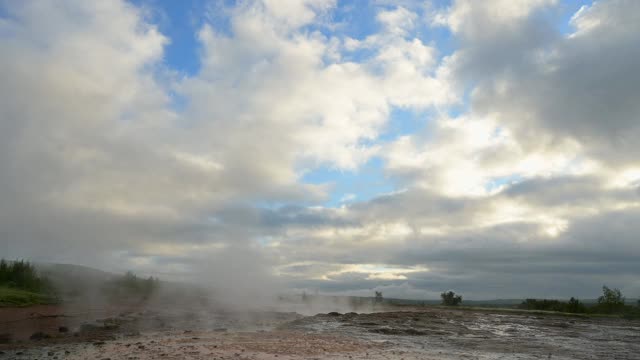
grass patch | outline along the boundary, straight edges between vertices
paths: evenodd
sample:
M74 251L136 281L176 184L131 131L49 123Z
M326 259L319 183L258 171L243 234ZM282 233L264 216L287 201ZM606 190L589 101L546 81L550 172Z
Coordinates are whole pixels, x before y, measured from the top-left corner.
M35 305L56 303L56 299L50 296L29 291L0 286L0 307L28 306Z

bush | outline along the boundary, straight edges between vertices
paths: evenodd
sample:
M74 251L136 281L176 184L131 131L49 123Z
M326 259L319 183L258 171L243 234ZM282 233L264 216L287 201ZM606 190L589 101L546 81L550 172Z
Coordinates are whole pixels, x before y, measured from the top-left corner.
M375 302L377 303L381 303L383 302L383 298L382 293L381 291L375 291Z
M598 303L595 308L596 312L609 314L623 312L625 309L625 299L618 288L611 289L606 286L603 286L603 295L598 298Z
M442 303L442 305L451 306L455 306L459 305L462 301L462 296L458 295L457 295L452 291L447 291L449 292L445 292L441 293Z

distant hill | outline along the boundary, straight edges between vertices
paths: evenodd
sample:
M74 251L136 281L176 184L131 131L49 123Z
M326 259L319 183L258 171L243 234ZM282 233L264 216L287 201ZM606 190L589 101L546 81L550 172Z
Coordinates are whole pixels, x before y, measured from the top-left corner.
M101 288L105 283L114 279L119 275L84 266L69 264L35 263L35 265L40 274L50 279L57 290L59 295L64 299L68 299L80 297L99 297L99 293Z
M47 277L53 281L62 284L70 282L78 284L92 284L104 282L114 278L119 275L85 266L68 264L37 263L35 265L42 275Z
M160 299L176 301L188 298L202 298L203 294L199 287L193 284L162 281L156 278L139 277L132 273L112 273L85 266L69 264L39 263L35 265L41 275L49 279L54 286L62 302L83 302L97 304L109 302L137 301L147 299L152 293L156 300Z

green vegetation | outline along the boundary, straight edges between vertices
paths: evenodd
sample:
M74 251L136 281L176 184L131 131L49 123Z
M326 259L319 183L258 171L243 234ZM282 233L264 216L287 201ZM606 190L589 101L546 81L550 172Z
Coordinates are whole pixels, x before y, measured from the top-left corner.
M457 295L452 291L447 291L449 292L445 292L441 293L442 303L442 305L449 306L458 306L462 301L462 296L458 295Z
M40 276L33 265L24 261L7 261L1 258L0 263L0 306L26 306L30 305L51 303L56 301L56 296L54 288L49 280L45 277Z
M81 297L92 293L103 297L109 301L117 302L122 301L143 301L147 300L156 293L160 285L160 281L154 277L140 278L131 272L111 278L89 278L90 280L61 276L54 276L50 278L42 274L30 263L22 260L18 261L9 261L2 259L0 263L0 306L26 306L59 302L61 297Z
M0 286L0 306L27 306L43 304L55 303L56 299L51 296L29 291Z
M624 312L626 307L625 304L625 299L622 295L619 289L611 289L606 286L603 286L603 295L598 298L598 304L593 308L599 313L609 314L616 313Z
M540 300L536 299L526 299L518 308L529 310L550 311L572 313L587 313L587 307L581 302L579 300L572 297L569 302L565 302L557 300L552 300L544 299Z
M636 318L640 317L640 303L636 306L626 305L625 300L619 289L611 289L607 286L603 286L603 295L599 297L596 304L588 306L573 297L567 302L556 300L552 300L544 299L540 300L536 299L526 299L519 307L520 309L546 311L551 311L578 314L607 315L615 315L622 316L626 318Z

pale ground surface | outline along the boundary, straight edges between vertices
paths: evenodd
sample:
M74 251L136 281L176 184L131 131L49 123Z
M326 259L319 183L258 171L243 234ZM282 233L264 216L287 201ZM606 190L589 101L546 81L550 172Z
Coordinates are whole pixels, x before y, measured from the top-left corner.
M560 359L564 360L591 359L640 359L640 322L620 319L597 319L488 311L452 310L435 307L427 307L367 314L323 314L305 317L292 313L265 312L261 313L225 313L166 311L143 311L116 315L82 328L71 328L68 333L55 333L51 330L54 325L78 323L71 317L45 315L41 329L50 332L51 338L37 341L16 339L12 343L0 345L1 359L217 359L406 359ZM38 320L30 319L30 325L36 324Z

